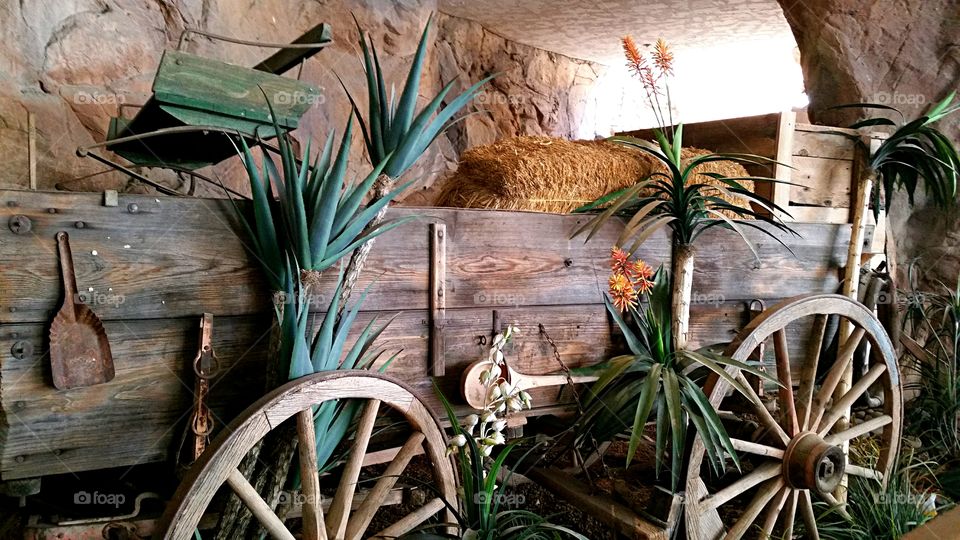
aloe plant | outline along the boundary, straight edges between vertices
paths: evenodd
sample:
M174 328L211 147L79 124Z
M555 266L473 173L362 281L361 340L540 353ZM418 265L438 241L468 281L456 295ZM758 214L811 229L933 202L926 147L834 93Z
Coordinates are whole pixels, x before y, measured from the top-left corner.
M877 126L894 128L894 132L869 156L869 168L876 174L879 181L874 187L872 193L874 218L878 217L881 206L881 189L888 209L893 193L900 189L906 191L910 204L913 204L917 186L922 179L925 191L937 206L947 209L955 205L957 197L957 178L960 167L960 158L951 139L932 125L959 110L960 106L953 105L957 92L951 92L947 97L933 106L927 113L908 123L901 111L888 105L865 103L842 105L834 108L861 108L895 112L900 117L900 124L886 117L871 118L857 122L850 127L854 129Z
M664 466L663 457L669 454L672 489L676 490L681 478L688 423L701 435L709 460L715 471L725 471L727 455L739 469L737 454L719 416L702 389L706 376L712 373L724 379L743 395L749 395L749 391L725 369L729 366L772 380L754 366L708 351L696 351L673 348L671 338L670 289L667 273L661 267L642 288L649 291L624 302L611 278L612 303L605 295L606 307L625 338L630 354L616 356L599 365L576 371L584 373L600 373L582 404L584 411L574 427L577 446L582 447L593 441L610 441L627 426L629 430L628 465L637 449L650 416L654 414L656 429L655 447L656 451L655 465L658 477ZM643 308L640 300L647 300Z
M261 167L257 165L249 146L242 140L242 156L249 179L253 200L254 212L251 220L244 217L242 221L252 241L252 250L262 265L273 289L282 290L287 287L288 256L302 270L321 272L367 241L414 218L410 217L379 223L373 227L368 227L381 210L406 187L408 183L367 205L361 204L387 162L382 160L362 181L351 184L345 179L351 143L353 118L347 123L337 154L333 155L335 132L330 133L321 152L311 162L309 142L305 148L302 159L297 159L288 133L278 137L280 167L270 153L264 152ZM279 196L276 200L272 196L273 189Z
M628 221L616 244L633 254L653 233L667 226L673 235L672 279L673 347L678 350L686 346L695 252L693 243L704 232L716 226L732 230L745 242L759 260L759 253L745 234L745 228L754 228L770 236L785 246L775 233L793 231L778 218L776 212L788 213L768 199L745 188L742 181L787 183L775 179L762 177L729 177L715 173L699 173L695 171L698 166L713 162L724 161L748 165L768 165L776 161L758 155L738 153L717 153L702 155L685 162L681 158L683 134L683 124L673 125L668 77L672 74L673 55L664 40L658 40L650 64L640 52L631 37L623 37L623 48L629 67L641 80L648 102L661 126L653 131L658 143L627 136L614 137L609 140L649 153L665 166L666 172L657 172L635 185L604 196L580 208L574 212L602 211L574 232L573 237L588 231L587 242L613 217L622 217ZM761 211L729 202L716 194L733 199L739 198L758 206ZM702 174L719 182L715 186L691 180L695 174ZM724 214L730 214L748 220L735 222ZM762 227L756 222L768 224L769 228Z

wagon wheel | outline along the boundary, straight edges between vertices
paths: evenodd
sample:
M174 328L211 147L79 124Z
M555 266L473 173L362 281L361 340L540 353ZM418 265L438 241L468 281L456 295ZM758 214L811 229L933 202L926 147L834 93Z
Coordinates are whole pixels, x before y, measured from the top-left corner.
M836 506L835 489L849 475L886 480L896 461L901 431L901 385L893 345L879 321L862 305L841 295L803 295L784 301L753 320L728 348L725 355L743 361L762 343L772 338L780 387L776 392L776 407L772 413L765 405L747 405L759 425L753 436L739 438L730 433L744 470L715 488L710 486L711 470L704 457L705 447L696 434L687 468L685 513L688 538L697 540L738 539L744 537L772 537L792 539L798 511L808 538L819 538L813 507L815 498ZM883 386L883 415L852 426L837 426L837 420L874 383ZM838 382L851 363L854 351L864 338L870 344L870 368L840 399L832 400ZM847 342L840 346L835 359L822 358L824 335L830 315L851 322L854 328ZM879 457L872 463L850 463L843 446L880 428ZM741 396L726 396L732 385L719 379L708 395L716 410L745 401ZM788 337L809 335L805 342L793 346L802 361L793 365L800 371L797 377L784 367L791 365ZM730 367L730 372L759 400L741 372ZM730 516L726 509L743 512L738 519L728 518L727 530L720 515ZM821 377L817 377L819 362Z
M190 538L217 491L225 484L235 492L273 538L293 540L294 536L238 470L238 465L254 445L286 420L296 415L300 470L302 481L304 539L351 539L383 537L392 538L409 531L445 509L444 499L455 505L456 489L452 462L446 455L445 437L436 419L405 385L389 377L364 371L337 371L308 376L291 382L271 392L249 408L230 424L190 470L178 488L159 525L157 537L167 540L185 540ZM314 437L313 406L336 398L365 400L350 454L327 512L322 509L316 458L316 442ZM440 495L381 531L366 532L377 511L412 458L422 448L431 461L434 486ZM378 412L387 407L401 414L413 429L408 439L356 508L352 509L362 466ZM453 521L448 508L442 517L445 524Z

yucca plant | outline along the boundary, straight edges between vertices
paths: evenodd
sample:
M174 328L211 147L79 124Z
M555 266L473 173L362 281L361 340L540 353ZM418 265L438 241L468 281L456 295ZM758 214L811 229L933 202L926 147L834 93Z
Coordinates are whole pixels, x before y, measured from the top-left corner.
M300 160L296 157L289 133L278 137L280 168L270 153L264 152L260 167L246 143L241 140L243 161L249 178L254 208L253 218L242 220L252 242L252 250L260 262L274 290L284 290L288 284L289 256L302 271L321 273L368 240L386 232L413 218L406 218L370 225L379 212L409 184L404 185L376 201L363 205L364 200L387 161L380 161L362 181L351 184L347 181L347 166L351 143L353 119L352 115L345 129L337 154L333 156L335 132L330 133L321 152L311 162L309 141ZM280 196L276 200L272 195L273 189Z
M636 185L607 195L577 210L581 212L603 210L574 232L574 237L588 231L588 241L614 216L628 220L617 244L633 254L652 234L666 226L672 232L673 248L672 264L673 288L672 306L673 320L673 346L677 351L686 347L695 252L693 244L702 233L715 227L726 228L736 232L758 258L758 252L744 233L746 227L757 229L782 243L776 232L794 232L776 216L776 211L787 213L768 199L745 188L740 182L748 180L756 182L780 182L772 178L756 177L728 177L717 173L696 172L697 167L708 163L724 161L748 165L768 165L775 162L768 158L750 154L729 153L701 155L687 161L681 159L683 124L674 127L668 79L672 72L673 54L663 40L658 40L650 62L639 51L631 37L622 38L628 68L641 79L647 99L661 126L654 131L658 144L628 136L614 136L611 140L649 154L663 164L667 172L656 172ZM729 202L719 194L731 200L741 199L758 206L761 211ZM699 173L716 180L720 184L710 185L694 180ZM744 221L734 222L727 215L748 218ZM761 227L758 223L768 224L770 228Z
M443 406L454 432L449 451L455 454L459 475L461 501L445 501L457 523L435 523L422 526L401 538L422 540L437 539L486 540L560 540L564 538L587 540L584 536L566 527L551 523L548 518L529 510L509 507L510 497L506 490L510 483L512 472L503 470L507 459L518 446L517 442L508 444L491 458L493 447L505 444L502 435L496 438L484 432L493 431L491 425L497 423L505 424L504 420L489 417L494 415L493 408L485 410L480 416L470 415L463 426L448 400L435 385L435 390ZM520 464L531 453L532 449L519 459ZM476 436L473 431L479 427L479 431ZM445 532L453 528L456 533Z
M455 122L454 118L477 94L482 86L493 77L487 77L475 83L464 92L451 100L446 101L456 81L451 81L423 107L418 110L417 103L427 51L428 38L433 19L432 15L425 26L399 98L395 94L395 87L391 84L388 98L387 85L375 45L355 19L366 78L367 111L365 116L354 97L341 81L343 87L359 120L362 134L371 163L384 163L373 187L372 201L378 201L390 194L396 182L419 158L436 138ZM372 244L372 237L351 256L344 296L349 296L356 276L361 271ZM376 231L385 215L385 206L368 225L368 229Z
M924 189L935 205L945 209L953 208L957 198L957 176L960 169L960 158L951 139L932 125L960 109L953 104L957 93L951 92L946 98L932 106L926 114L908 123L902 112L895 107L873 103L863 103L843 105L834 108L858 108L893 112L899 116L899 123L886 117L869 118L853 124L851 128L879 127L894 128L893 133L869 156L869 171L876 175L877 183L873 185L872 196L874 217L878 218L881 206L881 192L889 210L894 192L901 189L907 193L909 203L913 204L917 186L922 179Z
M715 471L724 471L727 465L726 456L739 468L739 460L720 418L701 388L708 374L714 374L730 383L735 390L749 396L749 391L724 369L729 366L772 380L753 366L707 351L676 349L672 346L669 279L662 267L655 272L642 261L630 261L625 251L614 249L609 295L604 298L607 309L622 332L630 353L617 356L588 371L599 371L600 375L582 404L584 411L575 427L575 442L580 447L591 441L609 441L629 426L628 466L637 449L651 414L656 415L655 463L658 476L664 465L664 456L670 455L671 487L676 490L682 474L687 425L691 423L700 435Z

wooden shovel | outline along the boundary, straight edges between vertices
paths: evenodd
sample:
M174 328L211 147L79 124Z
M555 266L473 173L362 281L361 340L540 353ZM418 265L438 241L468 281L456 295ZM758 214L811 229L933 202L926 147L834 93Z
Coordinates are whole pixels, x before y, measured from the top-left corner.
M461 389L466 402L475 409L482 409L485 404L486 391L484 386L480 381L480 374L494 364L488 360L481 360L472 364L464 371L461 381ZM518 372L507 366L508 374L508 379L514 387L524 390L541 387L566 385L570 382L566 374L552 375L529 375ZM571 376L572 382L578 384L596 381L598 376Z
M50 353L52 377L54 386L59 389L65 389L95 385L113 380L115 374L114 365L107 336L100 320L87 305L78 302L78 294L73 262L67 233L60 231L56 236L61 266L61 270L64 289L64 300L61 308L55 317L50 328Z

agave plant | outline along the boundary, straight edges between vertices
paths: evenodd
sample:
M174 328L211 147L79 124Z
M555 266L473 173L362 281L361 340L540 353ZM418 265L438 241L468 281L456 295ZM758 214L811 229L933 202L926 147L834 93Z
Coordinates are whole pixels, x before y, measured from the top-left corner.
M935 105L924 115L907 123L901 111L888 105L865 103L842 105L834 108L854 108L873 109L893 112L899 115L900 123L884 117L870 118L849 126L854 129L877 126L894 128L894 132L869 157L869 168L877 177L879 181L873 188L872 195L874 218L878 217L881 204L881 189L889 211L889 204L895 190L904 189L912 206L918 182L922 180L925 191L936 205L944 209L953 207L957 198L957 176L960 169L960 158L951 139L932 125L960 109L960 106L953 105L956 93L952 91L947 97Z
M673 346L678 350L686 346L694 260L694 242L704 232L715 227L723 227L735 231L759 259L759 253L746 236L744 227L754 228L783 243L776 235L777 231L794 232L775 215L785 211L768 199L745 188L740 182L748 180L756 182L781 182L772 178L758 177L729 177L714 173L700 173L695 170L705 163L724 161L748 165L768 165L776 161L757 155L737 153L717 153L702 155L685 162L681 159L683 124L673 126L668 78L672 73L673 54L663 40L658 40L650 62L638 50L630 36L623 38L623 48L631 71L641 79L650 106L654 111L661 127L654 131L658 144L633 137L621 136L610 138L615 142L646 152L663 164L667 172L655 172L647 179L633 186L607 195L577 210L581 212L605 209L574 232L574 237L589 230L588 241L613 217L622 217L628 221L617 243L633 254L653 233L667 226L673 235ZM717 195L723 195L732 200L741 199L758 206L761 211L732 203ZM713 185L695 181L699 173L719 182ZM748 220L735 222L727 215L734 215ZM764 223L771 227L762 227L757 223ZM660 97L665 99L665 111Z
M707 376L712 373L728 382L743 395L750 395L748 390L724 369L729 366L772 380L754 366L708 351L696 351L672 348L669 279L662 267L655 272L642 261L629 261L625 252L615 249L613 256L614 272L610 280L610 296L605 298L606 307L624 336L630 352L583 371L599 371L600 375L583 402L584 412L575 426L576 444L581 447L589 441L608 441L630 425L627 465L631 462L651 413L656 416L655 461L658 476L663 466L664 455L670 455L671 486L676 491L681 476L687 425L691 423L700 435L715 471L723 471L727 465L726 456L739 468L737 453L718 415L701 388Z
M475 97L481 87L493 77L488 77L474 84L463 93L444 105L446 99L456 81L451 81L418 112L416 107L427 48L427 39L433 20L432 14L425 26L400 96L396 99L393 85L390 89L389 98L381 65L374 43L355 20L360 37L359 44L362 52L367 84L368 109L365 119L356 101L348 90L347 95L360 121L361 128L368 153L373 163L387 162L383 169L385 175L394 179L399 178L419 157L441 132L449 127L455 115Z
M384 349L373 349L373 344L393 320L393 317L380 325L375 316L363 329L348 349L348 335L357 317L360 308L369 291L369 286L351 307L345 310L342 317L337 317L340 290L343 286L343 271L339 273L338 286L325 312L317 332L308 348L309 303L304 295L305 287L298 287L298 299L289 315L285 314L281 342L285 351L280 357L291 358L288 372L290 380L314 373L337 370L370 369L386 354ZM336 461L332 459L335 451L346 435L359 410L360 403L349 400L323 402L314 412L318 465L321 472L333 466ZM384 372L399 352L385 361L378 369Z
M488 77L472 85L463 93L443 106L456 81L451 81L418 112L417 102L427 47L427 40L432 21L432 15L424 29L401 93L397 100L392 84L388 95L380 60L373 42L366 34L356 20L366 77L367 113L365 117L354 97L340 80L358 118L368 154L372 163L384 163L379 177L373 187L372 202L387 197L399 177L411 167L433 141L455 121L454 117L475 97L482 85L493 77ZM374 238L370 237L351 257L348 269L348 277L361 272ZM367 226L367 230L376 230L385 216L385 207L379 212ZM344 304L351 291L354 280L350 279L344 289Z
M249 147L242 140L242 157L250 181L254 210L253 217L242 221L252 241L252 249L263 267L273 289L282 290L288 287L288 256L300 270L321 272L367 241L414 218L410 217L379 223L373 227L368 227L380 211L409 184L404 185L364 207L363 201L387 161L382 161L362 180L353 184L347 182L346 173L351 142L353 117L347 123L337 154L333 156L335 133L331 131L320 154L311 162L309 141L305 148L302 159L297 159L289 134L278 136L280 167L276 164L272 155L265 151L259 168ZM271 195L274 190L280 196L276 200Z

